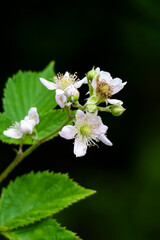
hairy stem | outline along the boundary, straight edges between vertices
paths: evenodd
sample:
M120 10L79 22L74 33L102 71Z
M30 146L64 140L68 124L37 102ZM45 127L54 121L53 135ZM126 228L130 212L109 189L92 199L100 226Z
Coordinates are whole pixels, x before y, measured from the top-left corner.
M39 140L34 144L28 148L28 149L23 152L22 151L22 145L21 143L20 148L16 156L9 166L1 173L0 178L0 183L6 178L19 163L25 158L29 155L38 147L51 137L57 133L70 121L75 117L73 116L69 116L67 120L57 129L45 137Z

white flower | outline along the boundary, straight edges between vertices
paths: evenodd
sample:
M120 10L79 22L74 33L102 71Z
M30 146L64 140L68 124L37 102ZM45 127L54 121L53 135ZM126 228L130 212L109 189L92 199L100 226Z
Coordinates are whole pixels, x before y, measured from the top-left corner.
M86 77L81 80L79 80L78 82L77 77L75 74L73 75L67 72L63 75L60 74L53 78L53 82L48 81L43 78L40 78L41 83L47 88L50 90L56 90L56 101L58 105L62 108L68 104L68 96L67 92L69 92L69 89L74 87L74 89L80 88L83 83L87 83L87 81Z
M79 110L78 110L76 114L76 121L74 126L70 125L63 127L62 129L59 133L60 136L66 139L71 139L75 138L74 149L74 154L78 157L84 156L86 153L88 144L89 145L95 145L95 141L101 141L105 144L111 146L112 146L112 144L109 139L105 136L108 127L102 123L100 116L98 116L94 113L88 113L87 111L86 115L83 111Z
M18 139L22 138L23 135L28 134L32 134L33 130L35 126L35 125L39 123L39 116L37 112L37 108L36 107L32 107L29 111L27 116L22 120L20 122L16 122L15 124L5 131L3 133L5 136L13 138Z
M117 93L121 90L122 90L124 86L125 86L127 82L121 82L123 81L119 78L112 78L109 72L102 71L101 72L99 67L94 70L97 72L97 73L93 79L91 84L94 90L96 95L101 99L106 100L109 102L108 98L109 98L113 95ZM111 103L112 101L114 102L114 99L113 99L110 101L110 104L114 104L116 103ZM119 101L121 100L117 100L115 101Z

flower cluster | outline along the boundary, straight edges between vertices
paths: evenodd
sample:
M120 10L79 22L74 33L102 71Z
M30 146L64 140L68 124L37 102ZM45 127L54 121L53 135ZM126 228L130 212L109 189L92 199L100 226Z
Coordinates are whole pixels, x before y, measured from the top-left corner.
M122 106L123 102L120 100L110 98L118 92L125 86L127 82L122 82L121 78L112 78L110 73L104 71L100 71L100 68L90 70L82 80L77 80L76 74L72 75L67 72L64 75L60 74L58 76L54 77L52 82L44 79L40 78L41 83L50 90L56 90L56 101L58 105L62 108L66 108L70 111L71 106L78 109L75 116L74 126L70 125L64 126L59 133L60 136L66 139L75 139L74 146L74 153L76 157L80 157L85 155L87 150L87 146L96 145L96 142L101 141L107 145L112 146L112 144L106 136L108 127L102 123L101 117L97 115L99 111L111 112L115 116L120 116L125 110ZM78 90L82 85L88 83L89 91L89 97L83 107L79 102L79 98L80 94ZM104 108L99 105L104 102L106 105Z
M107 133L108 127L102 123L101 117L97 115L101 111L105 112L109 112L115 116L120 116L125 110L122 105L124 103L120 100L110 98L124 88L127 82L122 82L122 80L118 78L112 78L110 73L104 71L100 71L100 68L93 69L87 73L85 77L81 80L78 79L76 74L71 74L67 71L64 75L60 74L52 78L52 82L40 77L40 81L47 89L56 91L55 97L57 104L67 112L69 121L74 118L73 125L67 125L63 127L59 133L60 136L66 139L75 139L74 146L74 153L76 157L80 157L85 155L87 151L87 146L96 145L97 142L100 141L109 146L113 146L111 142L107 137ZM19 122L14 123L10 128L2 133L7 136L12 138L19 139L29 135L33 138L36 132L35 127L39 122L39 118L36 107L32 107L29 111L27 116ZM89 96L83 106L79 102L80 92L77 90L84 84L88 84L89 90L88 92ZM71 107L77 110L74 117L71 117ZM101 105L103 102L103 106Z

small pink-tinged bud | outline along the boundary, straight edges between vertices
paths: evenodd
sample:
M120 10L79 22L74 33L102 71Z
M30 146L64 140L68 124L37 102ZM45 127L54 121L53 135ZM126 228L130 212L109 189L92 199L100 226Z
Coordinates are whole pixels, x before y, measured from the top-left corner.
M80 95L78 90L72 85L70 86L66 89L66 96L68 97L68 101L73 102L78 101L79 98L79 94Z
M67 97L66 97L64 92L65 91L58 89L56 91L56 98L55 96L57 104L62 108L64 108L67 103Z

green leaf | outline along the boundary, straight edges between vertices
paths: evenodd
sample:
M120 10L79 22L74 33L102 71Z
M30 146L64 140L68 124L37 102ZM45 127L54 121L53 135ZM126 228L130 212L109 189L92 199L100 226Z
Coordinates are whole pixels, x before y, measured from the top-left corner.
M50 111L47 113L41 115L40 118L40 122L37 126L36 128L38 136L38 140L39 139L43 138L59 128L67 119L68 117L66 113L63 109L58 109L60 110L54 110ZM54 135L53 135L52 138L56 136ZM57 133L56 135L58 135Z
M34 224L9 232L5 232L2 234L8 238L8 239L13 240L57 240L81 240L80 238L76 237L75 233L65 230L65 228L60 227L58 223L54 220L50 218L43 220Z
M3 103L4 109L5 112L7 117L13 121L19 121L23 119L27 115L30 108L33 107L37 107L38 114L41 114L46 112L52 109L56 106L55 95L55 91L50 91L43 86L38 78L43 77L49 79L54 76L53 68L54 66L54 62L52 62L41 72L34 72L28 71L24 72L20 71L11 78L8 79L4 93Z
M43 172L39 172L35 174L33 172L29 174L16 179L16 180L8 185L7 189L3 189L2 194L0 201L0 231L6 231L14 229L34 222L52 215L67 207L73 203L90 195L95 192L92 190L86 189L80 186L69 178L66 174L62 174L58 173L54 174L47 171Z

